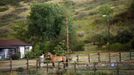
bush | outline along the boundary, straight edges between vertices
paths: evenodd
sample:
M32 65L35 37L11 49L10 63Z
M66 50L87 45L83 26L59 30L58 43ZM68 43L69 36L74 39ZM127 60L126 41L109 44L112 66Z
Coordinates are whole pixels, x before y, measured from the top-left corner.
M94 35L93 37L88 40L93 43L93 44L99 46L97 47L101 47L107 44L108 42L111 43L113 39L113 35L111 34L110 33L110 37L107 32L102 32L102 33Z
M28 75L43 75L40 71L32 70L30 70Z
M77 42L77 44L72 46L74 46L74 51L84 51L84 44L85 46L84 42Z
M24 70L24 68L22 67L20 67L18 68L17 69L18 72L23 72Z
M128 30L124 30L117 33L119 34L116 36L115 37L115 41L123 44L127 43L134 37L132 32Z
M66 75L112 75L112 73L107 72L99 71L95 73L90 71L83 71L85 72L81 71L77 71L76 73L73 71L68 71L70 72L63 74Z
M0 7L0 12L4 12L4 11L8 10L8 7Z
M17 5L21 0L0 0L0 6L8 5L9 4L13 5Z
M134 0L133 0L130 6L129 10L134 11Z
M67 49L66 48L65 40L64 40L60 42L59 43L55 48L54 47L53 53L57 55L65 55Z
M117 51L125 51L131 49L131 47L130 43L123 44L119 43L113 43L115 44L111 44L109 47L110 50ZM108 49L108 46L107 47Z
M129 44L133 50L134 48L134 38L129 42Z
M20 53L15 53L17 54L12 54L11 57L13 60L16 60L20 58Z
M31 52L26 53L25 58L29 57L27 58L31 59L38 57L37 56L36 52L31 51Z
M69 0L64 0L64 5L68 7L71 7L75 5L75 3L73 1Z

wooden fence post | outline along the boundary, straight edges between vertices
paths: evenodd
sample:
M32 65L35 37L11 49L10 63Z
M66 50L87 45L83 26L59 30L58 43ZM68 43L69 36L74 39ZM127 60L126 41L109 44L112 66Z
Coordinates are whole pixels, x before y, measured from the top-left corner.
M117 65L116 66L117 75L119 75L119 64L120 63L116 62Z
M38 61L39 65L39 68L41 68L41 62L40 57Z
M111 53L109 51L109 63L111 63Z
M129 54L130 56L130 60L132 60L132 54L130 50Z
M121 52L119 52L119 62L121 62Z
M93 67L94 75L96 74L96 69L97 71L96 64L98 63L94 62L93 65Z
M88 54L88 61L90 64L90 54Z
M57 75L60 75L60 62L58 62L57 73Z
M98 57L98 62L101 62L100 57L100 52L97 53Z
M75 56L77 57L77 62L79 62L79 55Z
M75 61L74 63L74 71L76 74L76 67L77 63Z
M10 69L11 75L12 75L12 58L10 56Z
M60 68L60 62L58 62L58 71Z
M38 70L38 59L36 59L36 70Z
M48 61L46 64L47 68L46 73L47 71L47 75L48 75Z
M27 56L27 64L26 62L27 68L27 75L29 71L29 60Z

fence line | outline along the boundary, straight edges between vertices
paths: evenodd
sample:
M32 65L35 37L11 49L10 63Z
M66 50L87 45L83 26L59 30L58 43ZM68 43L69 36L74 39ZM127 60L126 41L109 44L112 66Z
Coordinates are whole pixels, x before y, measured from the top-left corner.
M70 63L68 64L72 65L72 63L74 67L74 71L77 72L77 66L80 65L88 65L93 64L93 71L96 72L98 70L106 70L104 69L97 69L96 65L100 63L105 64L112 64L112 63L116 64L116 67L117 75L119 75L119 71L122 70L130 70L128 69L123 69L119 68L119 65L117 64L134 64L134 61L130 61L126 62L122 61L122 55L123 57L122 53L124 52L108 52L108 61L105 61L105 62L101 60L101 54L105 52L98 52L96 53L97 57L98 58L95 58L99 60L96 62L91 62L91 54L93 53L87 54L87 57L88 63L80 63L80 55L76 55L76 59L77 57L76 62ZM120 61L112 62L111 59L111 54L114 53L118 53L118 55L119 59L118 60ZM10 60L9 67L11 74L14 69L13 62L11 61L13 61L11 57ZM30 67L29 58L27 58L26 61L26 66L25 64L26 68L27 74L29 71ZM37 59L36 62L35 66L37 70L41 68L41 63L39 59ZM50 73L49 72L49 70L51 70L49 67L49 63L46 63L46 68L45 66L46 70L46 74ZM133 57L131 50L130 52L126 52L129 53L129 58L128 56L129 60L133 60L134 55ZM58 67L57 70L59 73L60 67L60 63L58 63ZM68 67L67 69L69 69ZM114 68L113 70L115 70Z
M121 62L123 63L117 62L112 63L106 62L100 62L96 63L98 62L90 63L78 63L76 62L72 63L68 63L71 64L69 65L73 67L69 68L66 68L67 70L71 70L69 69L74 70L75 73L80 69L76 67L84 65L86 66L84 68L88 67L93 69L86 69L89 71L93 71L95 73L99 70L108 70L115 71L116 69L116 75L120 75L120 70L134 70L134 68L128 69L130 68L124 69L120 68L119 65L119 64L123 64L126 63L124 64L134 65L134 62ZM110 68L102 68L97 68L98 64L110 64L110 67ZM59 67L62 66L58 64L57 67L54 68L57 68L57 72L56 70L55 73L60 72L60 71ZM48 75L49 71L50 70L51 70L50 68L47 72ZM50 67L46 66L47 69ZM92 63L92 67L88 65L91 65ZM64 68L62 68L62 70L66 69ZM114 64L114 66L111 65ZM113 68L111 68L111 67L115 67ZM83 68L82 66L81 68ZM66 61L66 63L67 63L67 62ZM48 63L47 62L47 64L48 64Z
M119 57L118 61L121 62L122 62L122 53L124 52L109 52L108 55L108 60L106 61L112 62L111 59L111 54L114 53L118 53L118 59ZM96 62L102 62L101 59L101 53L104 53L102 52L98 52L94 55L97 55L97 58L95 58L99 60ZM91 53L89 54L87 54L88 59L87 59L90 64L91 60ZM132 60L132 56L133 58L132 53L133 52L128 52L129 54L129 58L128 56L129 60ZM80 56L82 55L76 55L76 61L79 62L80 60ZM92 54L92 56L93 56L93 55Z

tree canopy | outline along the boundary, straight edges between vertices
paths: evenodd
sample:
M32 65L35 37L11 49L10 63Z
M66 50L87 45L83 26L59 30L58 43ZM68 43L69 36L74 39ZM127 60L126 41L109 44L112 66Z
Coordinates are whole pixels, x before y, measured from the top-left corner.
M65 13L62 7L58 5L54 4L50 4L44 3L42 4L36 4L32 5L31 10L30 16L28 18L29 21L27 22L29 22L28 31L31 36L31 38L35 38L34 39L36 38L36 40L44 41L45 40L51 40L57 38L61 31L63 26L65 25L65 20L66 16L64 15Z
M28 18L28 32L30 36L31 41L32 40L34 40L38 41L41 46L42 47L46 47L44 46L46 41L49 41L57 39L61 33L62 29L65 27L66 15L64 10L62 6L55 4L41 3L37 3L39 4L33 4L31 7L31 12L29 17Z

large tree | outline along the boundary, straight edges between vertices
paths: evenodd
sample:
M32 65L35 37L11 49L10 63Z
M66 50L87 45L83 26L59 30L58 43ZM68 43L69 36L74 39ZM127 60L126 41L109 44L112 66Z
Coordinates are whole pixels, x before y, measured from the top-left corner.
M33 4L31 7L31 12L29 17L28 18L28 30L27 32L29 33L31 41L32 40L36 40L36 44L37 43L37 41L40 46L40 50L43 50L45 46L44 46L46 41L51 41L57 39L61 33L61 32L64 28L65 27L65 23L67 15L66 16L64 8L59 5L55 4L41 3L37 4Z

